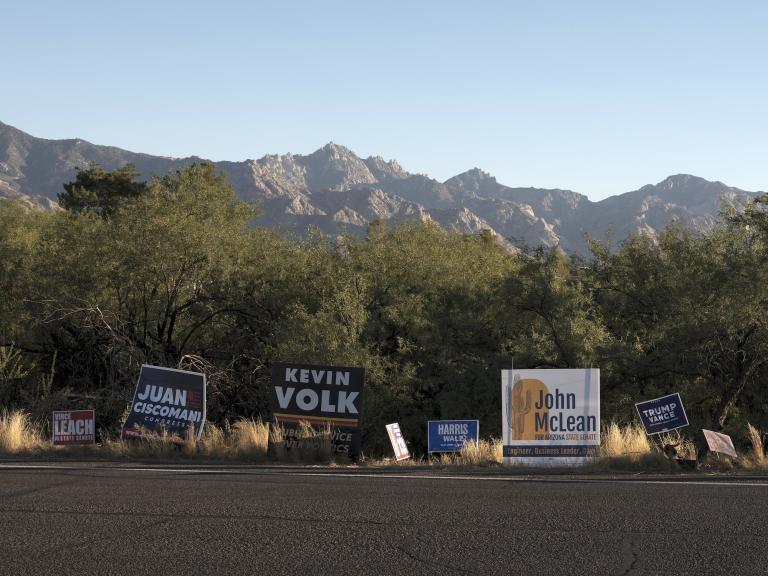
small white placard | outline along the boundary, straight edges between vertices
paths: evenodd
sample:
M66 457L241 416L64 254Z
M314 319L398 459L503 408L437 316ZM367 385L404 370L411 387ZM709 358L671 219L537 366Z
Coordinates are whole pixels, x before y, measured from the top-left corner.
M402 434L398 423L385 425L394 451L396 460L399 461L410 458L410 454Z

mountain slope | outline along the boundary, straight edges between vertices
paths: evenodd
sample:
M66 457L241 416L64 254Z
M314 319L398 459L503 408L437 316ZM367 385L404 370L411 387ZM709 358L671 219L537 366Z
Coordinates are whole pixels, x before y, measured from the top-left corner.
M584 195L569 190L507 187L477 167L440 182L423 175L408 173L396 162L377 157L361 158L343 146L331 143L308 155L268 155L256 160L215 163L228 177L237 194L244 199L261 202L265 212L257 224L278 228L290 234L303 235L311 224L330 234L345 232L362 236L373 219L394 224L409 220L434 221L443 226L473 234L486 229L506 245L558 246L574 254L586 254L585 234L601 239L610 228L616 242L636 233L655 235L672 221L699 228L709 228L715 223L722 202L732 203L755 194L689 175L673 175L659 183L593 203ZM31 204L53 207L64 182L74 179L75 169L96 162L110 170L132 162L145 177L162 174L202 160L196 157L182 158L158 157L90 143L80 139L52 140L37 138L0 122L0 196L20 198Z

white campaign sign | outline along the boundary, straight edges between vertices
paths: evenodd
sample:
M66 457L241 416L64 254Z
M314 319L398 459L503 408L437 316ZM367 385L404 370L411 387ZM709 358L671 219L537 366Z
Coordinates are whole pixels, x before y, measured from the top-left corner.
M398 423L385 425L394 451L397 462L411 457L410 454L402 434Z
M709 448L712 452L718 452L723 453L734 458L738 457L731 439L728 435L705 429L701 430L704 434L708 444Z
M600 378L599 369L532 369L528 370L502 370L502 406L503 459L505 464L520 463L542 465L562 465L583 464L596 455L600 444Z

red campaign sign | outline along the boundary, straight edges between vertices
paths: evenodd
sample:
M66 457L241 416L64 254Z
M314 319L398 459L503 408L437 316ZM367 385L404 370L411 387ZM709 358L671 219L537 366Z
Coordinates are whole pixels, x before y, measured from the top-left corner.
M91 444L95 443L95 415L93 410L81 410L77 411L53 411L52 442L55 445L68 445Z

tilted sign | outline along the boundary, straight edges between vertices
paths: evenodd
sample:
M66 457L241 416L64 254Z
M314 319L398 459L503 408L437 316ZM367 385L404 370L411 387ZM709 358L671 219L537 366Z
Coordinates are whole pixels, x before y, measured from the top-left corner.
M710 450L713 452L723 453L734 458L738 457L731 439L728 435L705 429L702 429Z
M122 430L122 439L157 438L167 434L174 441L181 442L190 431L199 440L206 419L206 375L201 373L148 365L142 365L140 374L129 413Z
M669 395L635 404L636 409L646 432L649 435L657 434L688 426L689 424L679 393L675 393Z
M428 421L428 452L459 452L467 442L477 442L479 438L479 420L441 420L439 421Z
M396 460L399 461L410 458L410 454L402 434L398 423L387 424L386 427L391 444L392 445Z
M52 418L52 443L55 445L68 445L91 444L95 443L95 416L93 410L76 410L72 411L54 411Z
M506 464L517 463L562 465L583 463L597 454L600 442L600 378L599 369L533 369L529 370L502 370L502 414L503 459Z
M306 422L316 427L330 426L333 449L335 454L346 455L356 461L360 452L360 418L362 405L361 398L365 372L363 368L276 363L272 365L271 404L274 422L285 429L286 447L290 449L298 445L296 431L300 422Z

